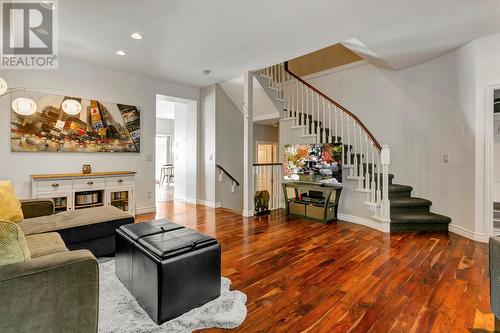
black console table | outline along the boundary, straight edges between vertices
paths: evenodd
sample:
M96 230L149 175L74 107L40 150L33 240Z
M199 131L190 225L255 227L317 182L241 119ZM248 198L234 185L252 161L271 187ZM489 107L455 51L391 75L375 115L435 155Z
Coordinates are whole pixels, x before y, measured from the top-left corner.
M321 183L307 182L295 182L291 181L282 183L284 194L287 215L296 215L318 220L325 224L331 221L337 220L338 203L342 189L341 185L330 185ZM290 196L290 192L295 193Z

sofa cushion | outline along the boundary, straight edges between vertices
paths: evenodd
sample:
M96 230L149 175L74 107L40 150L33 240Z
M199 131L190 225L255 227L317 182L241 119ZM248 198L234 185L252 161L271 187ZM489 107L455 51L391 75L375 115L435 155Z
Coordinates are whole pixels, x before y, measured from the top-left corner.
M26 242L31 254L31 258L36 258L41 257L52 254L65 252L69 251L65 245L60 235L55 232L49 233L37 234L26 236Z
M31 258L31 255L29 250L23 233L20 227L15 223L10 221L4 220L0 220L0 265L10 264L27 260Z
M23 220L23 214L20 201L17 198L13 187L11 181L0 181L0 219L3 219L14 222L19 222Z
M18 224L26 235L57 231L61 230L106 222L123 219L134 219L133 215L129 213L112 206L106 206L104 207L99 207L83 209L79 210L62 212L54 215L25 219Z

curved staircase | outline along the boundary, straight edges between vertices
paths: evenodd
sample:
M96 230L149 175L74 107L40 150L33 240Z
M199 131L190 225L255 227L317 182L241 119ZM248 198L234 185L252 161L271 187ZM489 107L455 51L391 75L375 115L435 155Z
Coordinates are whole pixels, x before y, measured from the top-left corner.
M268 95L279 110L283 110L282 119L288 120L291 128L300 132L300 138L306 143L330 143L343 146L342 165L344 181L350 181L357 182L356 192L366 193L366 199L363 203L373 209L374 214L371 219L384 223L389 223L389 231L447 231L451 218L430 212L431 201L411 196L413 188L410 186L393 183L394 175L389 173L390 157L390 151L388 146L381 146L372 134L357 116L290 71L286 63L276 65L260 70L256 77Z

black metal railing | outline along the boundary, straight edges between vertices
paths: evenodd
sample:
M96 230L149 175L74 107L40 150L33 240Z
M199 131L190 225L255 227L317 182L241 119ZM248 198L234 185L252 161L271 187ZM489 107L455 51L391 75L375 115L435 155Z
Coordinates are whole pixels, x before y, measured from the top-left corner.
M218 168L228 177L238 186L240 186L240 183L226 170L221 166L218 164L216 164L217 169Z

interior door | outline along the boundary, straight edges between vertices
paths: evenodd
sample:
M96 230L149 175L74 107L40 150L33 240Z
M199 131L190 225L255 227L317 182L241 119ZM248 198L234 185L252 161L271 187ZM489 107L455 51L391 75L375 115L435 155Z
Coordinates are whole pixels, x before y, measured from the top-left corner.
M275 143L257 143L257 163L261 164L266 163L276 163L277 161L277 153L276 155L277 148L277 144Z

